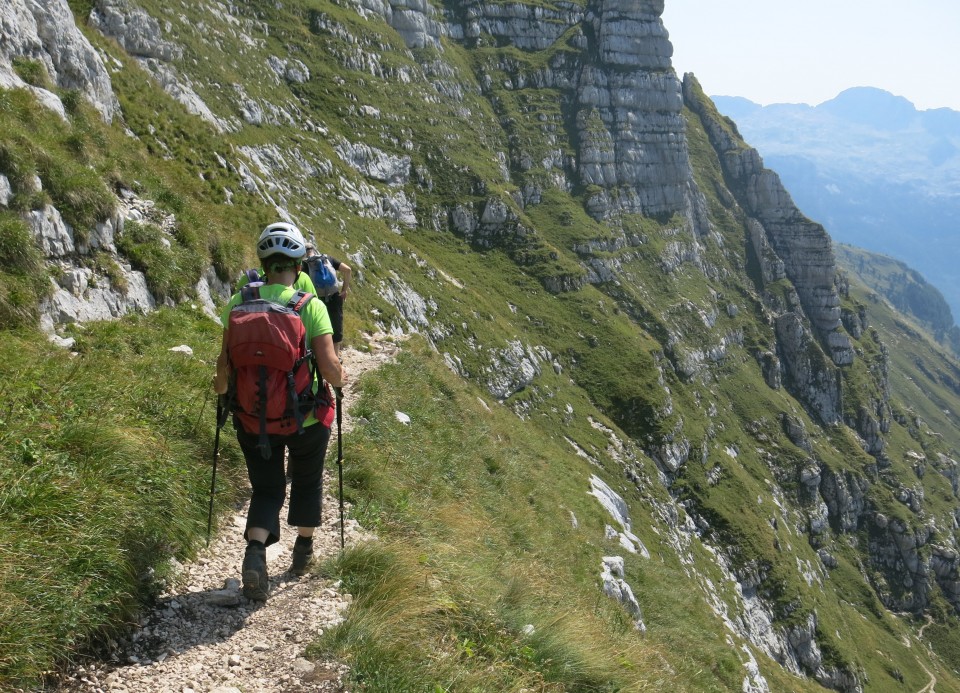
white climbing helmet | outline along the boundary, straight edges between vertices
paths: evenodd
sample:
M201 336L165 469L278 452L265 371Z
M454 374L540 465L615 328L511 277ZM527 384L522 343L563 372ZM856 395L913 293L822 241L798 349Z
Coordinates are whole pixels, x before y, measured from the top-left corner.
M300 230L293 224L286 222L276 222L266 226L259 238L257 246L257 254L260 259L276 254L281 254L296 259L302 258L306 251L306 242Z

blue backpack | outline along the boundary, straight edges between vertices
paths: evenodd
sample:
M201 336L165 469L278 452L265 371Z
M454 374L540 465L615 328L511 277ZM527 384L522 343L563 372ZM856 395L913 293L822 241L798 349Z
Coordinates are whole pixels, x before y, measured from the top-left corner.
M262 285L264 282L264 278L260 274L259 270L251 268L245 271L245 275L247 279L247 285ZM242 286L238 286L238 291L242 290Z
M321 254L306 259L304 262L306 269L313 283L317 293L320 297L325 298L338 292L339 288L336 272L332 265L329 256Z

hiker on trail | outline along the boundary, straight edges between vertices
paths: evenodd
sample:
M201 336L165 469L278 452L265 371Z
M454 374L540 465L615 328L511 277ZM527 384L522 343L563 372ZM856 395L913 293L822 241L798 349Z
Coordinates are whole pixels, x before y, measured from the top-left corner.
M327 308L333 328L333 339L335 352L340 358L343 336L343 306L349 291L353 271L349 265L328 255L318 253L314 244L308 242L306 256L303 266L304 274L308 274L313 282L316 292ZM342 274L342 279L336 275Z
M296 575L303 575L313 555L312 536L321 519L322 479L324 460L334 413L333 398L327 385L340 389L347 379L333 347L331 323L323 302L294 288L307 245L296 226L280 221L266 227L258 240L257 253L265 273L264 284L253 283L232 296L222 315L224 333L213 386L219 395L228 392L237 438L245 458L252 492L244 536L248 542L242 566L243 595L262 602L268 598L269 586L266 562L266 547L280 540L280 514L286 494L285 452L289 453L288 470L291 477L288 524L299 528L290 569Z

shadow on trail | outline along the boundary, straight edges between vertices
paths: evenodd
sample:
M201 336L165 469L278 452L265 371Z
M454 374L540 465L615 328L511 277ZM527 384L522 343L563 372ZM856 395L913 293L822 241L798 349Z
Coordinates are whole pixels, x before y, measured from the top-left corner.
M195 647L204 647L225 642L246 626L246 620L271 603L251 600L242 595L238 578L229 578L224 588L185 592L166 596L154 603L148 614L142 618L130 633L114 644L104 662L113 668L161 663L168 657L181 655ZM288 571L270 577L271 597L302 580Z

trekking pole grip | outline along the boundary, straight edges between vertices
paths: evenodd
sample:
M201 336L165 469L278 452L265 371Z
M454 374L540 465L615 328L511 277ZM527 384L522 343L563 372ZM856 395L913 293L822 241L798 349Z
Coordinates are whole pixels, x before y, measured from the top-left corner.
M229 414L229 408L227 405L227 394L222 394L218 395L217 404L217 427L222 428L225 424Z

